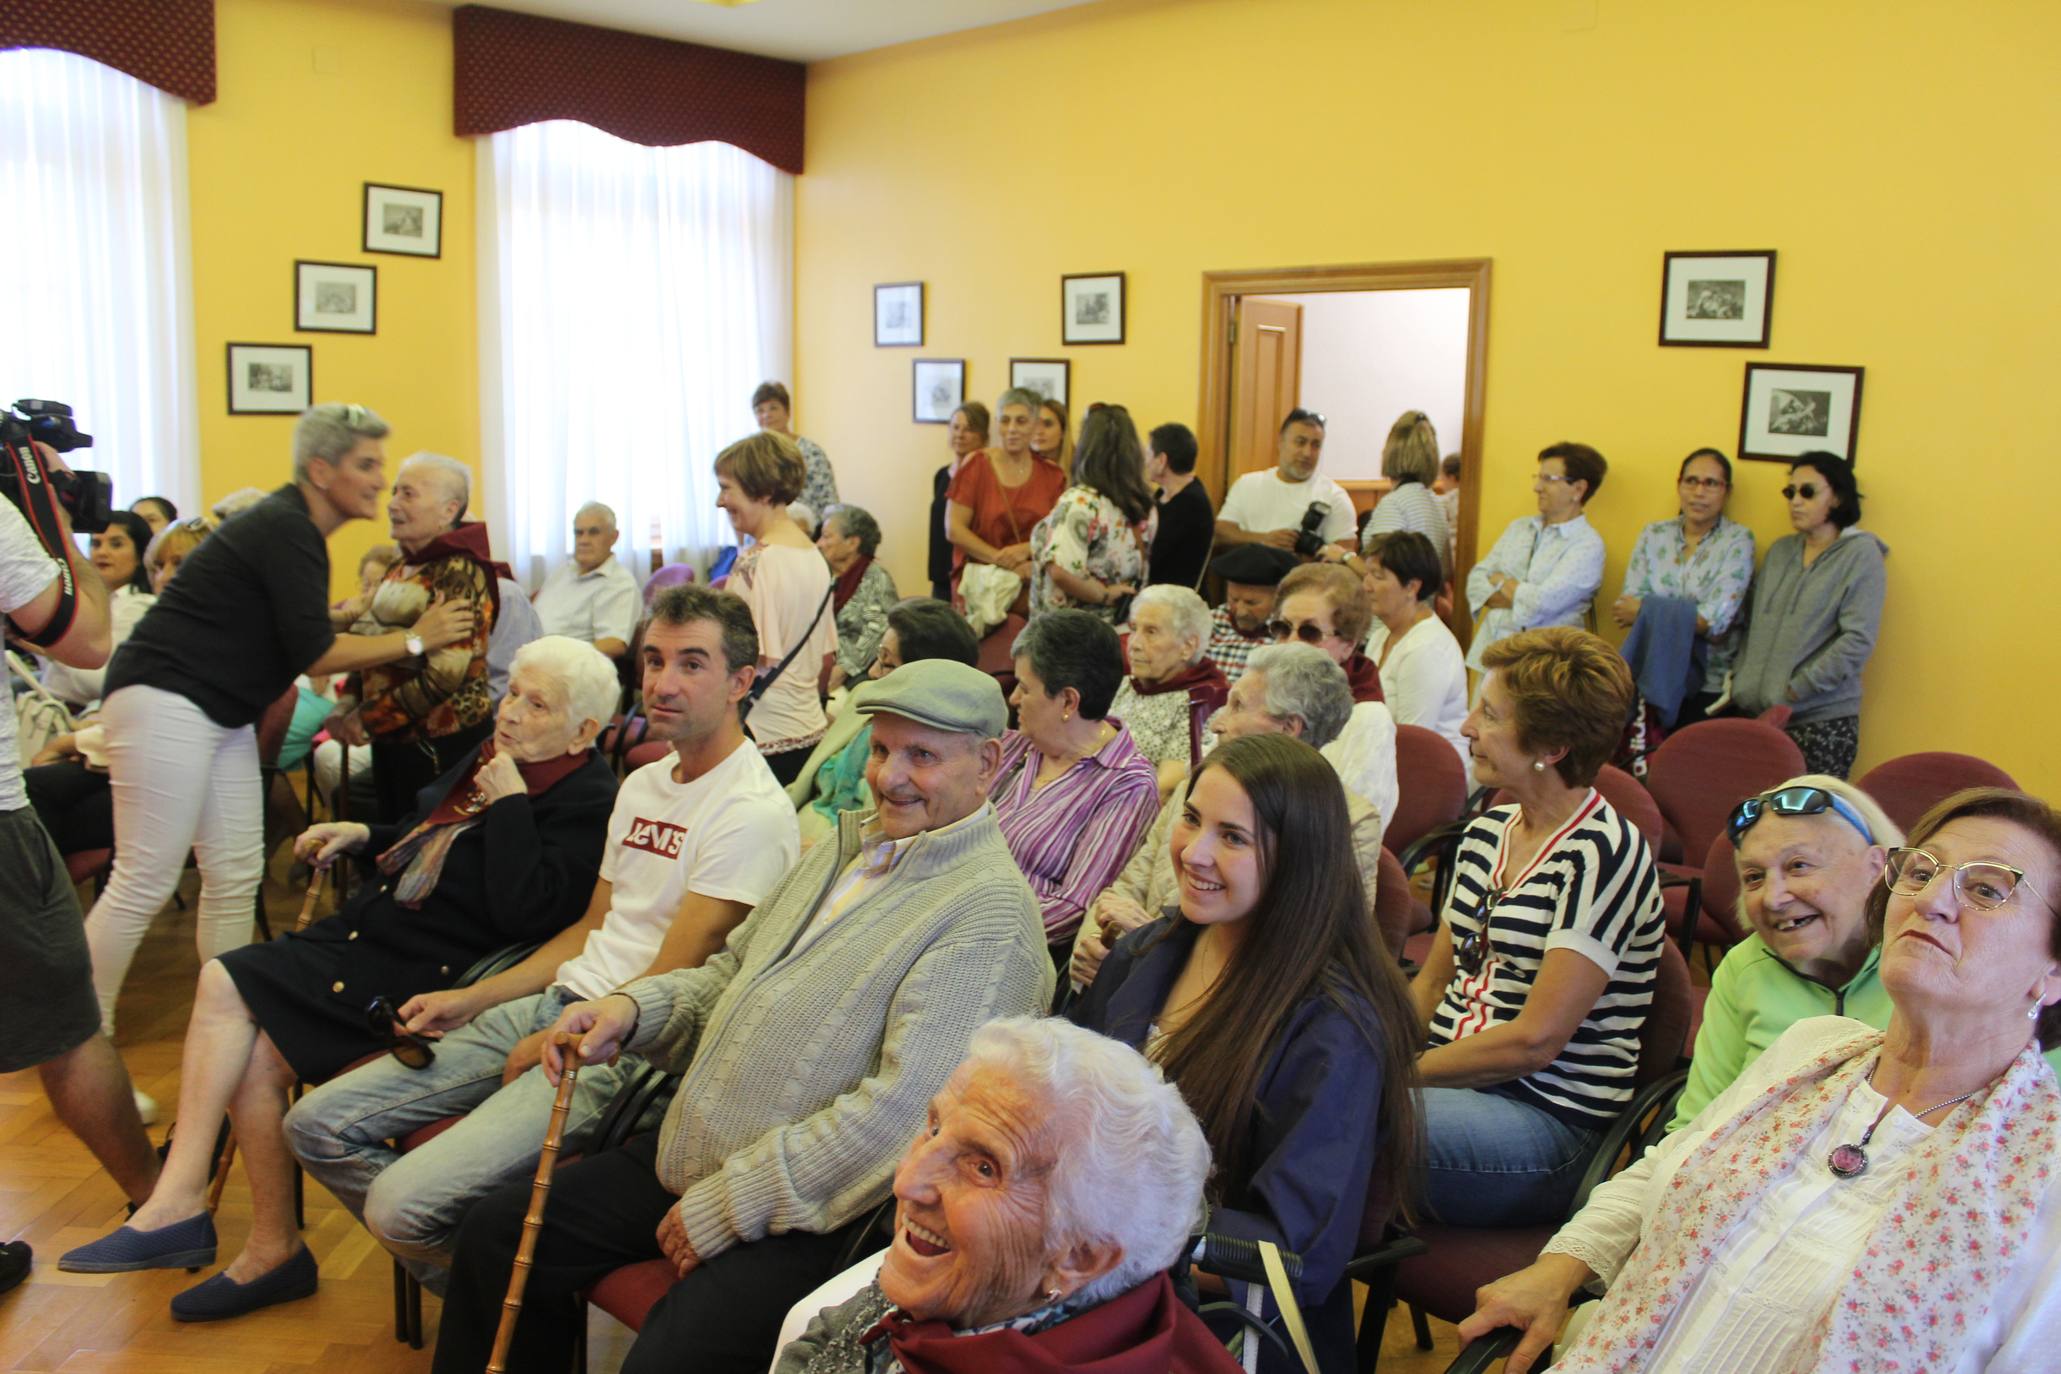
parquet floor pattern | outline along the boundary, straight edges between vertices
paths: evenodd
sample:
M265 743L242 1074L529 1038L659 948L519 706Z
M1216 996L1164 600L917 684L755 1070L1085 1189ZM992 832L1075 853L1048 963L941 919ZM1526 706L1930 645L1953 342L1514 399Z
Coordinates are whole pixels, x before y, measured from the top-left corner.
M307 1187L305 1237L320 1265L321 1285L316 1296L230 1322L182 1325L168 1314L170 1297L205 1276L169 1270L99 1276L60 1273L54 1261L65 1250L103 1234L121 1221L124 1198L85 1148L55 1120L33 1072L0 1076L0 1239L27 1239L37 1255L30 1279L0 1299L0 1371L48 1374L421 1374L429 1369L430 1350L414 1351L393 1339L391 1267L383 1251L318 1184ZM181 1047L197 969L192 915L198 879L189 872L183 886L187 910L169 909L158 918L138 952L119 1010L117 1042L136 1085L159 1101L164 1121L176 1112ZM1437 1374L1456 1353L1451 1328L1433 1322L1438 1348L1429 1355L1415 1351L1404 1314L1390 1321L1381 1374ZM240 1246L249 1224L249 1193L239 1170L228 1183L217 1218L225 1261ZM590 1371L605 1374L618 1368L632 1334L598 1311L590 1326ZM288 928L298 913L298 899L268 880L268 907L274 930ZM437 1298L426 1294L424 1320L432 1345L438 1314ZM150 1128L153 1140L163 1140L163 1124Z

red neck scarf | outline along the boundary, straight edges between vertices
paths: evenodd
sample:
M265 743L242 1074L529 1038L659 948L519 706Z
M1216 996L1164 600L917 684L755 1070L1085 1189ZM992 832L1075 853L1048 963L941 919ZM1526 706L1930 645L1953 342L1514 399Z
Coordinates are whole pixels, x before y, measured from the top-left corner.
M458 525L438 536L420 549L405 556L392 575L397 575L400 566L417 567L452 556L463 556L479 564L487 572L496 621L499 617L500 602L499 579L513 579L511 568L493 558L487 526L483 521L461 521Z
M1204 658L1158 681L1148 683L1134 676L1130 680L1133 691L1140 696L1150 696L1172 691L1186 691L1192 699L1215 698L1215 704L1220 706L1228 691L1228 684L1221 670L1212 659Z
M863 1339L871 1341L884 1333L895 1356L907 1374L1060 1374L1064 1371L1084 1371L1088 1374L1232 1374L1242 1368L1200 1318L1179 1301L1167 1276L1163 1273L1129 1291L1033 1335L1008 1328L958 1337L945 1320L913 1321L899 1312L891 1313Z
M375 859L380 871L390 876L399 875L392 893L397 904L417 910L440 881L442 868L456 839L479 820L488 805L477 784L481 772L495 755L495 742L490 738L480 746L471 769L453 783L431 812ZM517 763L528 796L536 797L588 762L590 750L575 754L563 754L535 763Z
M834 585L833 613L841 612L857 590L873 560L873 556L860 553L844 572L836 577Z
M1360 650L1356 649L1344 666L1354 702L1382 702L1384 698L1377 665Z

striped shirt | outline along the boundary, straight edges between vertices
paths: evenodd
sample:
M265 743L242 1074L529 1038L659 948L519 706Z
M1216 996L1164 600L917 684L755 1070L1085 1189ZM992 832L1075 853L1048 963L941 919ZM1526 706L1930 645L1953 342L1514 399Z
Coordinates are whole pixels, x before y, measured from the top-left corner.
M1118 734L1096 754L1081 760L1041 789L1033 790L1044 759L1026 734L1012 731L1005 737L1001 768L990 794L1009 848L1040 905L1049 943L1069 946L1090 901L1113 882L1160 809L1156 773L1119 720L1109 717Z
M1235 683L1244 671L1250 656L1255 650L1274 642L1264 631L1258 637L1248 637L1240 632L1231 618L1227 606L1217 606L1212 613L1210 623L1211 630L1205 655L1218 666L1228 683Z
M1653 856L1643 837L1592 788L1574 813L1522 872L1507 855L1505 841L1520 812L1516 804L1495 808L1472 823L1459 844L1452 892L1445 910L1456 955L1483 924L1480 913L1490 894L1499 892L1487 921L1488 958L1473 975L1459 966L1432 1019L1430 1044L1449 1044L1498 1023L1514 1020L1521 1013L1548 950L1572 949L1609 975L1604 992L1553 1063L1536 1073L1490 1089L1532 1104L1574 1126L1602 1130L1631 1097L1644 1023L1651 1001L1666 932Z

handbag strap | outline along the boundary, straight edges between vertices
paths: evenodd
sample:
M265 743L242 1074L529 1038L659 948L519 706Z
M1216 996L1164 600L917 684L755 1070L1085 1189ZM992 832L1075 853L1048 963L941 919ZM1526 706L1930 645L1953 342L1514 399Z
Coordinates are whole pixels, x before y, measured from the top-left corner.
M1021 488L1009 488L1002 481L998 468L995 464L992 454L987 454L988 462L997 490L1001 495L1004 514L1010 525L1012 536L1012 544L1023 542L1020 526L1014 515L1011 498L1014 491ZM1031 471L1034 477L1036 460L1034 456L1031 460L1033 465ZM1031 478L1026 477L1026 486Z
M1268 1280L1268 1285L1293 1345L1308 1374L1318 1374L1318 1368L1303 1317L1287 1277L1278 1247L1270 1240L1261 1239L1257 1243Z
M748 704L756 704L785 671L806 646L810 640L825 611L830 604L835 591L835 580L826 591L808 627L798 641L770 672L755 679L747 698Z

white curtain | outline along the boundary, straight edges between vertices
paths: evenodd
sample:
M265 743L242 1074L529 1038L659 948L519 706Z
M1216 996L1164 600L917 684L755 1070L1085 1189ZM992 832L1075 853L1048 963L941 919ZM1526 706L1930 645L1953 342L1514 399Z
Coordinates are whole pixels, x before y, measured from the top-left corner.
M579 123L561 121L528 126L480 140L478 216L483 460L495 548L531 587L569 554L572 517L590 499L614 508L622 535L616 554L642 578L656 534L666 558L705 566L714 549L737 541L716 500L711 464L720 447L752 430L750 393L761 380L787 377L791 358L793 177L728 144L648 149Z
M111 472L118 508L146 495L167 495L185 514L198 512L200 496L187 202L185 105L180 99L85 57L44 48L0 51L0 180L7 206L0 214L0 269L6 309L0 327L0 403L28 397L67 402L96 445L69 455L70 466Z

